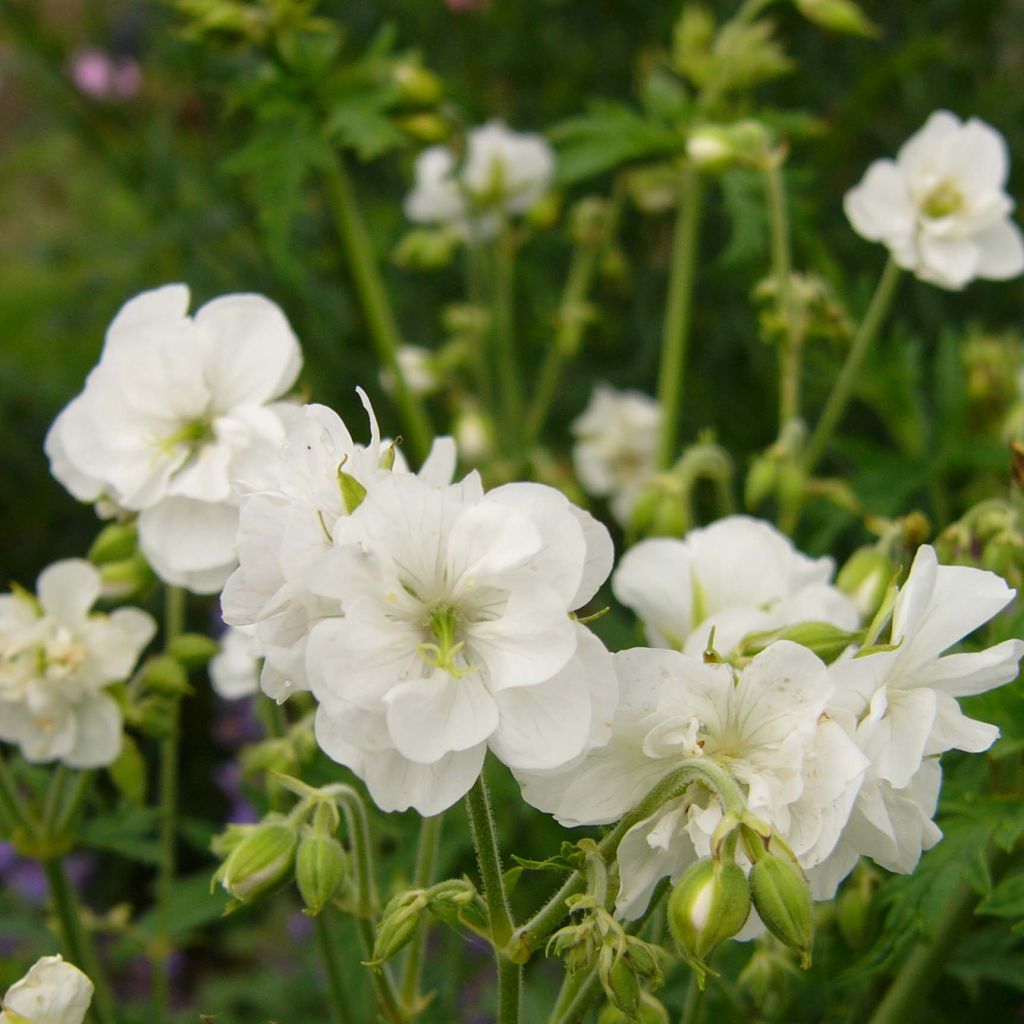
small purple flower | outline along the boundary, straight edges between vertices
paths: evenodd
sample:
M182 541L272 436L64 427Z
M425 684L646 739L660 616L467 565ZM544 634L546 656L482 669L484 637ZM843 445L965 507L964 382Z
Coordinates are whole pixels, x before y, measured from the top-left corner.
M89 48L78 51L72 58L70 71L72 79L80 92L93 99L110 100L124 100L135 96L140 92L142 84L141 68L134 58L125 56L115 57L97 48Z

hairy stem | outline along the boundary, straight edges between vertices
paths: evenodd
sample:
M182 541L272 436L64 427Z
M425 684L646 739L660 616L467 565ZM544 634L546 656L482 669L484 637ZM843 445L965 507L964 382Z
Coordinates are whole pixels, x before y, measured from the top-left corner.
M856 334L852 345L807 446L804 456L804 468L809 475L822 457L851 397L862 362L876 339L892 303L902 271L891 257L886 265L875 291L868 310Z
M443 813L435 816L422 819L413 878L413 889L427 889L435 879L443 818ZM419 925L409 947L402 975L401 996L406 1009L414 1014L419 998L419 989L427 931L427 922L425 918Z
M416 460L422 461L428 455L432 434L426 411L419 397L409 387L397 359L397 353L402 341L392 309L378 269L368 233L342 156L333 151L323 165L323 180L327 201L333 215L337 233L342 244L377 356L393 377L395 400L402 418L403 428Z
M703 187L699 172L689 167L683 170L679 181L677 218L675 225L666 314L663 328L658 383L658 396L662 410L662 426L658 454L659 468L668 469L677 455L680 421L698 244L700 206Z

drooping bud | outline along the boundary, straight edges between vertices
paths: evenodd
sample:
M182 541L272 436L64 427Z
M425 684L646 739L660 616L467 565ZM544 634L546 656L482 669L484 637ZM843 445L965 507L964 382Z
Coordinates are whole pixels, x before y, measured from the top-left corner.
M642 992L639 1009L635 1015L631 1017L612 1004L607 1005L599 1015L597 1024L669 1024L670 1019L667 1011L661 1002L647 992Z
M477 895L475 887L466 879L452 879L435 884L427 891L428 907L433 915L446 923L453 925L459 923L461 913L468 907L472 905Z
M309 915L316 916L338 894L348 874L348 860L346 852L334 834L338 821L332 817L333 806L323 804L318 807L313 825L306 828L296 854L296 882Z
M102 585L102 595L105 600L116 601L123 601L145 590L155 582L156 576L142 554L137 552L127 558L105 562L99 566Z
M138 536L135 523L119 523L115 522L108 525L100 532L89 549L88 556L89 561L98 566L110 562L119 561L130 557L136 552Z
M417 140L429 144L441 143L448 139L452 131L452 127L448 120L433 111L421 111L394 118L395 125Z
M392 80L397 88L399 101L421 106L431 106L440 101L444 92L442 80L431 71L412 61L403 61L394 65L392 69Z
M142 679L146 686L157 694L168 696L186 695L192 692L186 671L180 661L168 654L153 657L144 666Z
M399 266L418 271L429 271L439 269L451 263L460 240L456 232L443 228L416 228L406 232L392 253L392 260Z
M267 817L236 845L214 877L227 892L240 902L248 902L267 891L283 879L291 868L295 854L297 840L296 827L279 816Z
M851 0L796 0L796 7L807 19L824 28L842 33L872 38L876 38L880 33L878 26L869 19L858 5Z
M652 477L645 486L634 506L629 526L630 535L636 538L669 536L683 536L692 525L689 510L681 482L673 474L663 473Z
M615 940L604 942L598 954L598 973L601 984L610 1003L631 1018L635 1018L640 1005L641 991L638 978L631 964L624 955L624 949L621 943Z
M787 946L800 954L802 967L806 968L810 966L814 935L813 907L810 889L799 867L787 857L780 857L769 851L758 858L752 867L749 878L750 892L754 907L770 932Z
M866 546L855 551L843 566L836 578L836 586L851 598L864 621L871 621L885 597L888 587L896 572L896 568L888 557L876 547Z
M707 969L706 960L715 949L740 931L749 916L751 901L750 887L742 870L734 861L725 859L717 862L707 858L694 864L683 876L671 895L668 910L668 920L671 932L681 953L696 969L699 984L703 985Z
M392 898L384 909L378 925L371 964L378 965L390 959L403 949L413 938L428 903L427 893L423 890L417 889L398 893Z
M194 633L186 633L176 637L167 645L167 653L187 669L201 668L220 652L220 646L215 640L202 634Z

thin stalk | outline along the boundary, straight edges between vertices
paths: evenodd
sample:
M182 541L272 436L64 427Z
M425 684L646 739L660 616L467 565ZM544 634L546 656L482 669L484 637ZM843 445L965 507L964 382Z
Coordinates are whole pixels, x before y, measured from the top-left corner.
M443 820L443 814L422 818L419 836L413 880L413 888L422 889L429 887L435 879ZM427 922L425 918L420 923L408 949L401 980L401 998L407 1009L414 1012L418 1002L423 959L427 935Z
M513 921L505 889L494 819L485 782L482 773L466 797L467 811L487 906L490 932L495 954L498 976L498 1009L497 1024L517 1024L519 1017L519 1003L521 972L519 964L511 961L503 951L513 934Z
M499 375L499 388L508 456L521 455L523 420L523 394L517 350L514 314L515 292L515 248L513 240L499 237L494 248L494 265L492 306L497 366Z
M41 863L48 882L51 896L60 924L69 959L83 970L93 983L95 991L91 1010L99 1024L116 1024L116 1015L110 990L88 931L83 922L82 908L60 858L52 858Z
M698 1024L703 1006L705 991L698 983L696 973L691 976L680 1019L680 1024Z
M22 800L17 788L17 784L1 751L0 754L0 812L10 819L14 829L21 829L28 837L37 834L37 827Z
M559 325L553 343L549 346L537 378L533 397L526 417L525 442L527 449L534 444L540 435L558 387L564 366L577 351L586 326L584 306L598 263L600 247L595 245L581 245L574 253L559 306Z
M490 416L496 407L495 391L491 373L492 369L489 358L492 328L488 322L482 331L474 331L471 353L479 400ZM478 312L487 310L483 254L479 240L471 236L467 244L464 260L466 296L471 307Z
M433 432L426 411L419 397L408 386L397 357L402 340L387 294L380 276L368 233L342 156L333 150L323 164L323 180L327 201L332 213L337 233L342 244L378 358L391 374L394 382L395 400L402 418L404 432L416 460L421 461L427 457Z
M796 327L791 299L791 245L785 186L781 163L774 159L763 173L768 208L772 263L772 275L775 281L777 307L782 314L783 336L779 344L779 431L790 421L800 416L800 385L802 354L802 340Z
M379 1011L390 1024L407 1024L409 1018L401 1006L395 984L387 963L371 970L371 977ZM363 917L355 917L357 928L366 962L372 960L374 947L374 926L370 919Z
M812 472L823 455L835 429L848 404L862 363L878 334L892 303L902 271L891 257L882 274L866 314L856 334L852 345L807 446L804 457L804 467L808 475Z
M684 385L698 242L701 198L703 187L699 172L690 166L681 172L678 188L678 211L675 225L666 314L663 328L658 383L658 397L662 410L662 426L658 455L659 468L668 469L677 456L682 395Z
M952 894L930 940L918 944L907 958L870 1019L868 1024L907 1024L924 1014L926 997L941 975L950 956L958 944L968 934L979 897L966 882Z
M54 834L59 837L69 833L86 798L93 773L88 770L82 770L77 773L70 786L66 790L63 803L54 825Z
M330 1013L333 1024L355 1024L355 1018L345 990L344 978L331 921L334 909L327 905L314 919L317 941L327 976L328 984Z
M44 829L49 836L57 833L55 827L63 802L63 794L70 772L67 766L61 761L56 767L50 779L45 800L43 815L43 823Z
M158 1024L165 1020L169 993L169 967L173 946L170 934L170 918L176 869L176 855L178 796L178 749L180 737L180 698L174 697L171 701L167 733L160 742L159 759L160 764L159 793L161 857L156 887L156 935L153 954L153 1021ZM164 625L164 642L165 648L183 632L187 597L185 589L168 586L165 592Z

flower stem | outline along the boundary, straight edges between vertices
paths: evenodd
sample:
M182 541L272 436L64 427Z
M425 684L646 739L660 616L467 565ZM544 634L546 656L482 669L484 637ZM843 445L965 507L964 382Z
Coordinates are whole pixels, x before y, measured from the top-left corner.
M178 797L178 749L180 734L180 697L171 698L166 735L161 739L159 755L160 765L159 788L161 858L156 887L156 935L153 954L153 1024L161 1024L166 1015L169 987L169 965L173 947L170 935L170 916L176 870L176 853ZM187 593L180 587L167 586L165 593L164 626L164 648L183 632Z
M688 167L682 171L678 187L678 210L675 224L666 316L664 321L658 383L658 398L662 408L662 426L658 455L659 468L668 469L677 455L681 405L685 376L687 351L698 244L700 209L703 186L698 170Z
M389 1024L407 1024L409 1018L401 1006L392 975L386 963L377 968L371 968L371 975L379 1012ZM365 959L369 961L373 958L374 942L374 926L369 918L357 917L356 922Z
M89 933L84 924L81 906L60 858L51 858L41 863L48 882L51 896L61 927L69 959L83 970L93 983L95 989L92 1010L99 1024L114 1024L116 1017L112 997Z
M869 1024L903 1024L914 1019L923 1008L925 997L943 972L947 960L957 945L968 933L979 897L969 884L963 883L951 896L930 940L917 945L907 958L870 1019Z
M507 236L497 240L494 249L494 266L492 304L499 391L504 423L504 432L508 455L514 457L522 452L523 396L516 344L514 312L515 294L515 241Z
M333 908L327 905L314 919L317 941L327 976L330 998L329 1002L332 1024L355 1024L351 1006L346 995L343 974L332 926Z
M804 470L810 474L819 462L848 403L862 363L878 334L891 305L902 272L891 257L886 265L875 291L868 310L856 334L851 348L807 446L804 456Z
M498 1009L497 1024L517 1024L519 1017L519 1000L521 976L520 966L505 955L505 948L513 933L513 922L505 889L495 825L486 785L482 773L466 797L467 811L484 891L484 899L487 906L490 932L495 954L498 976Z
M430 886L435 878L443 819L443 814L422 818L420 830L413 881L413 888L424 889ZM427 923L425 919L419 925L416 933L410 944L402 974L401 995L403 1003L411 1015L415 1015L417 1005L419 1001L419 990L424 952L427 935Z
M0 754L0 813L10 821L12 836L15 831L20 830L27 836L35 836L37 828L28 810L22 801L17 788L17 784L1 751Z
M790 421L800 416L800 385L802 354L802 339L794 321L794 312L791 301L791 245L785 188L781 160L773 158L763 173L768 208L771 243L772 272L775 282L777 307L782 317L783 335L779 343L779 431Z
M336 229L345 251L352 276L378 357L390 373L394 382L395 399L402 417L403 427L415 458L421 462L428 454L432 433L426 411L420 399L409 387L397 358L397 353L402 341L389 300L381 279L366 227L342 155L332 151L323 164L323 178L327 201L333 215Z

